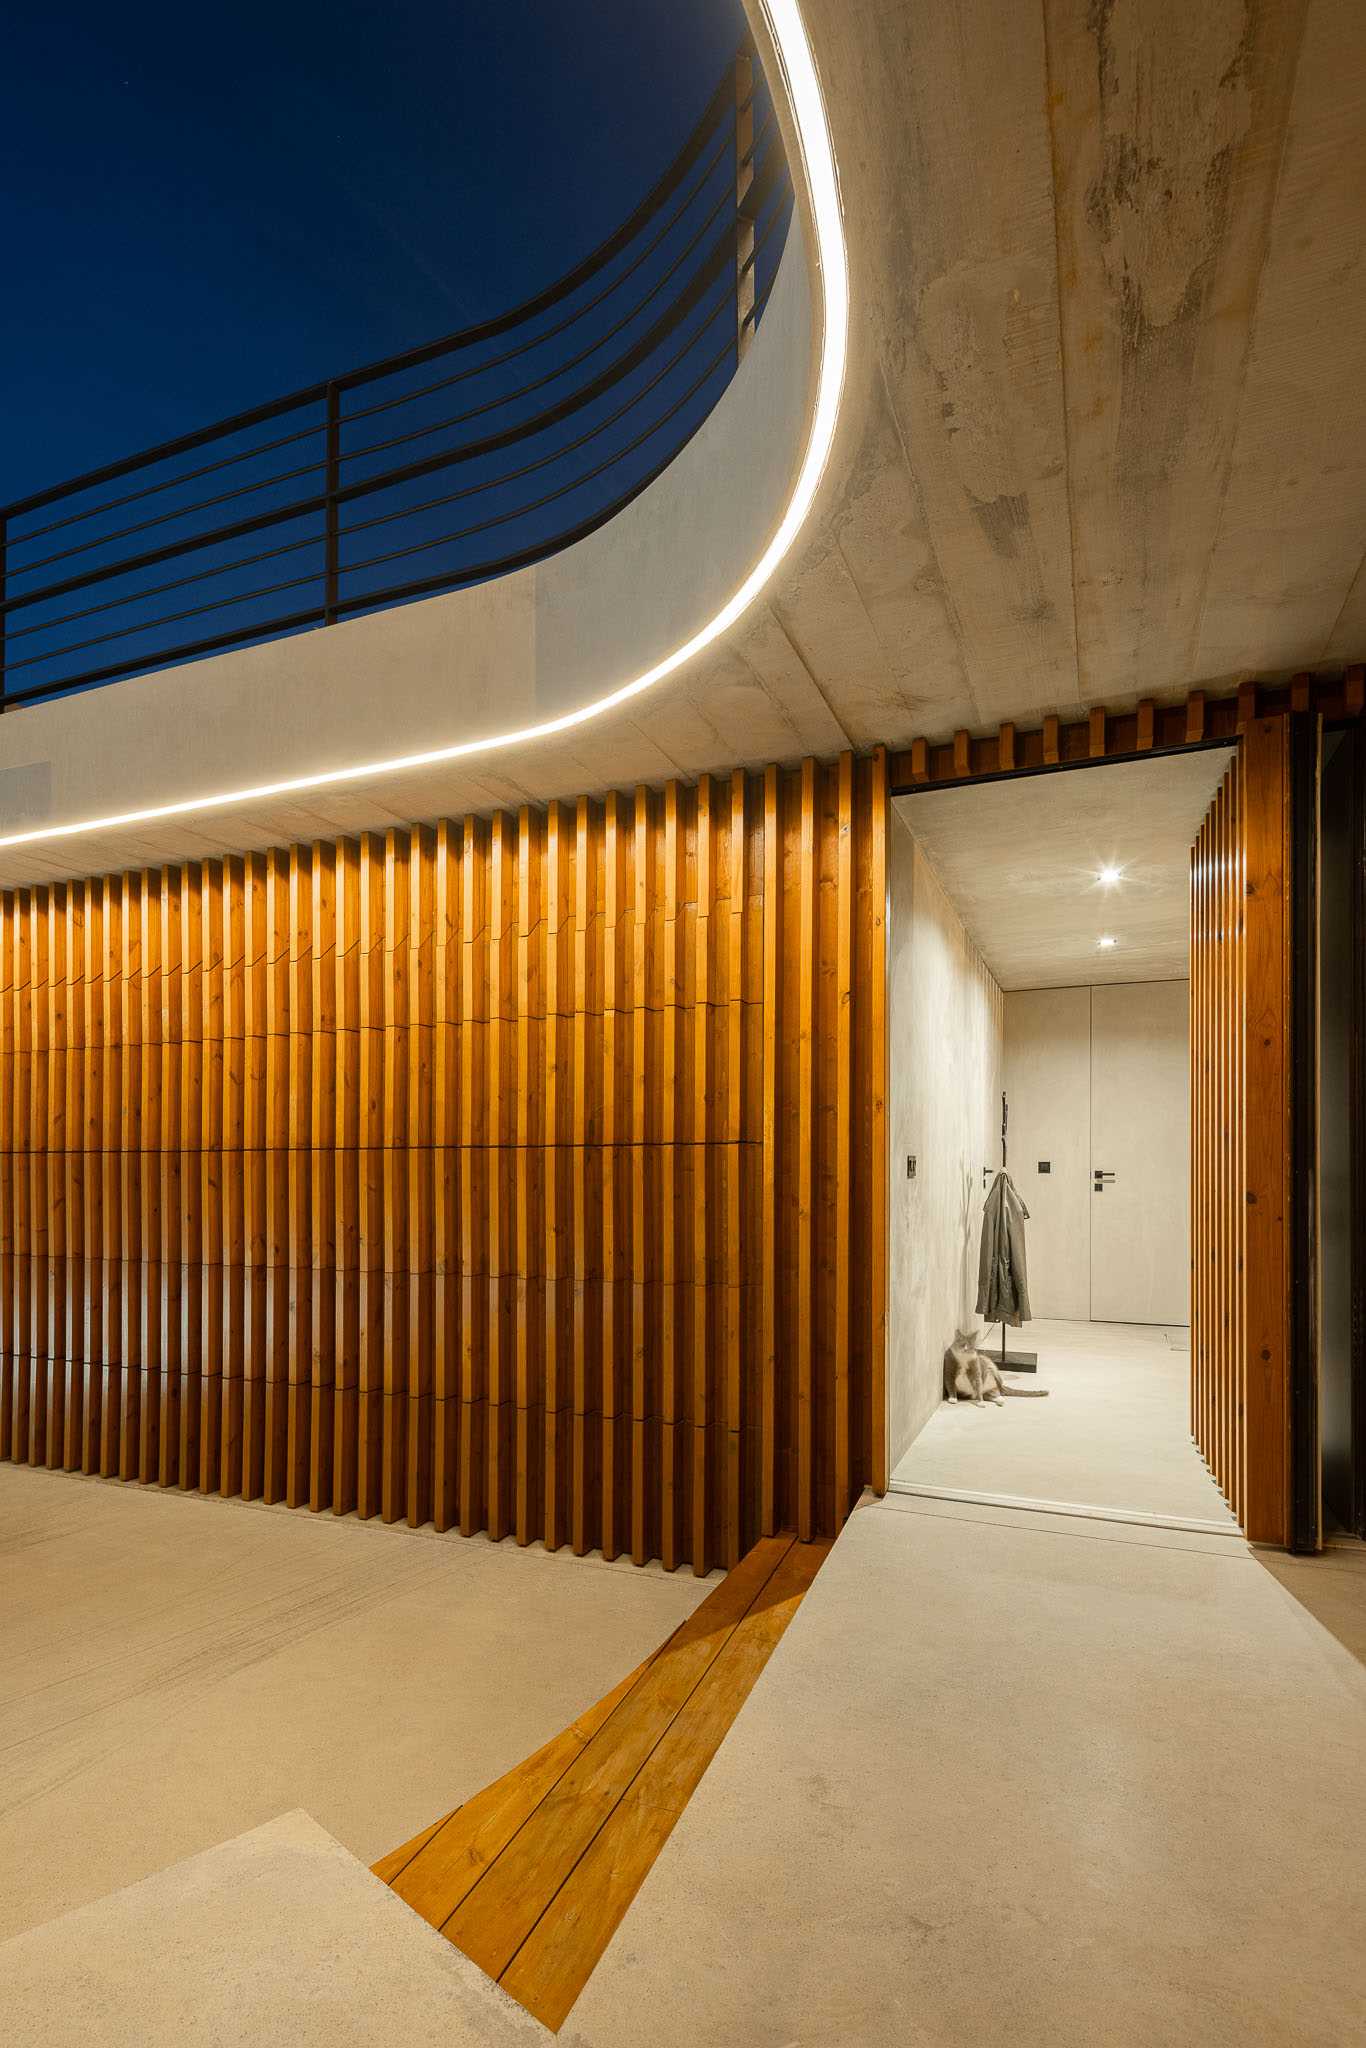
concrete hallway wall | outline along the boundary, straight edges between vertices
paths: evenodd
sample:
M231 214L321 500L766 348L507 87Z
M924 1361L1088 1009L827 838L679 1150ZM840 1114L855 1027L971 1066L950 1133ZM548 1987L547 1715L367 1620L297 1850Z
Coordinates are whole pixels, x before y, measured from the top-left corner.
M1004 1005L1002 993L945 894L924 852L893 804L888 816L889 1134L889 1449L893 1468L934 1412L942 1396L942 1354L957 1328L975 1324L976 1266L985 1167L998 1163ZM907 1178L907 1155L916 1158L915 1180Z

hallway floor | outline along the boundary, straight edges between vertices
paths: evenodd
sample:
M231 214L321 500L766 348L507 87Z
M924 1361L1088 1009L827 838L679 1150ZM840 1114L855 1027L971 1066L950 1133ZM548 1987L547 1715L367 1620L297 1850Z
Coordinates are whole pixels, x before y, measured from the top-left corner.
M1203 1523L1234 1533L1237 1526L1190 1438L1188 1420L1189 1356L1187 1331L1155 1327L1039 1320L1008 1334L1008 1346L1038 1352L1039 1371L1006 1375L1016 1386L1048 1388L1047 1399L1008 1399L1003 1407L943 1402L893 1472L892 1487L933 1488Z

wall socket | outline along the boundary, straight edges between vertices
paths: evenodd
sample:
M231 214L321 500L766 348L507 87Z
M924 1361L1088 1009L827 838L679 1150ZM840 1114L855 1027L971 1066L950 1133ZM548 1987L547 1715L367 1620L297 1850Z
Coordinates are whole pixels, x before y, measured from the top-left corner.
M906 1166L906 1176L908 1180L915 1180L917 1171L917 1160L915 1155L907 1155Z

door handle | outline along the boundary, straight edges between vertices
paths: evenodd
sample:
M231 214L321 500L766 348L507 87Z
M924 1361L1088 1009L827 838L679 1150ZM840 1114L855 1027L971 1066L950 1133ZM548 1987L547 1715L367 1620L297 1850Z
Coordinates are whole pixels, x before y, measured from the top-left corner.
M1098 1193L1104 1192L1105 1182L1112 1181L1116 1178L1115 1173L1099 1169L1093 1169L1093 1192Z

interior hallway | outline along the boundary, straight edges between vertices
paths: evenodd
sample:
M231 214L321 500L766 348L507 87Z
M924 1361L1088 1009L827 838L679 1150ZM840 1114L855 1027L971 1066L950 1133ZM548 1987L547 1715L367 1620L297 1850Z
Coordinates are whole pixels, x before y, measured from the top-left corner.
M1033 2048L1340 2048L1366 2030L1366 1862L1366 1671L1274 1579L1240 1540L891 1495L854 1514L559 2038L582 2048L637 2048L643 2012L656 2048L976 2047L992 2040Z
M1237 1525L1191 1440L1189 1426L1190 1332L1181 1329L1039 1319L1006 1334L1008 1348L1038 1352L1038 1372L1006 1374L1019 1388L1047 1387L1047 1399L1008 1398L1004 1407L942 1402L893 1472L893 1487L945 1489L1203 1523L1236 1535ZM988 1348L1000 1347L998 1327L985 1333Z

